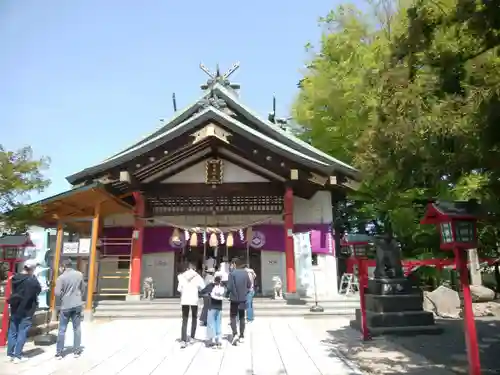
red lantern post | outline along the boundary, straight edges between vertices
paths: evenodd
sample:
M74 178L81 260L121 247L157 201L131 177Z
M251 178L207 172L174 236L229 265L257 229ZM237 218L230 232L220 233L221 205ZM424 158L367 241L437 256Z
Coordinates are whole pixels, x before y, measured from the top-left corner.
M421 221L421 224L436 224L440 231L441 248L445 250L454 250L456 266L459 271L461 288L463 293L464 317L464 329L466 345L467 349L470 375L481 375L480 357L477 339L477 334L472 304L469 275L467 264L466 250L477 246L477 234L476 229L477 215L479 206L476 201L460 202L441 202L436 201L428 204L425 216Z
M3 309L3 313L1 325L0 340L0 347L7 345L7 335L10 319L10 313L8 301L12 292L12 278L15 273L15 267L17 263L24 262L24 251L26 247L35 247L28 235L8 235L6 236L0 237L0 260L9 264L9 270L7 276L7 281L5 291L5 300Z
M368 341L372 339L367 323L366 303L365 294L365 289L368 285L368 269L366 261L367 257L367 249L369 245L369 241L350 241L348 239L343 241L342 245L350 247L352 250L352 256L353 256L358 269L359 294L360 300L361 327L362 339L364 341Z
M3 310L2 322L0 336L0 347L4 347L7 343L7 335L9 324L10 319L9 310L9 305L8 301L11 295L12 289L12 278L15 273L9 270L8 275L5 292L5 300Z

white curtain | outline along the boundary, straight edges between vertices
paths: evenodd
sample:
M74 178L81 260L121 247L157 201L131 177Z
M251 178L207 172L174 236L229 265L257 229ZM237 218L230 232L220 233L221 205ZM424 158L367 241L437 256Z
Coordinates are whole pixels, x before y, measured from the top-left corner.
M39 265L35 270L35 274L42 288L42 292L38 295L38 308L43 309L48 308L48 288L50 269L50 265L46 264L45 257L48 250L48 231L42 228L36 227L31 227L28 232L31 240L35 246L29 250L33 250L30 256L38 261Z
M293 234L295 259L296 276L297 290L299 294L311 297L314 295L314 277L312 267L312 250L310 238L310 232L303 233L297 233Z

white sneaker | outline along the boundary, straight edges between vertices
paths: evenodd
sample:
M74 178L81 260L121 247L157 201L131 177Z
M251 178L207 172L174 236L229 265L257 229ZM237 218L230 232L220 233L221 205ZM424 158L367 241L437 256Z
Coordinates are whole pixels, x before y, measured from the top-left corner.
M25 357L17 358L17 357L12 360L12 363L17 364L23 363L27 361L27 358Z
M238 343L239 342L240 343L244 343L244 337L239 337Z
M235 334L237 335L234 335L231 341L232 346L233 345L237 345L237 344L239 340L239 335Z

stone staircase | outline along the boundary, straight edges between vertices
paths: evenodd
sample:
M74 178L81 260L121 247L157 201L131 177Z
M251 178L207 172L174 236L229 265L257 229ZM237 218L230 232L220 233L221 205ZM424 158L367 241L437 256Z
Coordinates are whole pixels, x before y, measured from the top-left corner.
M347 297L339 296L325 300L318 301L318 304L325 310L320 313L314 312L310 312L310 308L314 305L314 300L307 298L299 300L274 300L267 298L254 298L254 309L256 317L293 317L316 318L332 317L336 316L353 317L355 313L356 308L359 308L359 300L358 296ZM159 299L152 301L127 301L103 300L98 302L93 315L93 320L141 319L178 319L180 316L180 300L177 298L169 298L167 299ZM223 318L229 318L229 302L224 301Z

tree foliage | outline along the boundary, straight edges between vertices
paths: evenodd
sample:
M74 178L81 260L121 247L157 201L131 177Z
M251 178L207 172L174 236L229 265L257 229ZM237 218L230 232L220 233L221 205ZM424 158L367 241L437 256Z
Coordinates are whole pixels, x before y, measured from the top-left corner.
M50 181L44 177L42 172L48 167L49 161L47 158L35 159L31 147L25 147L15 151L8 151L0 144L0 221L3 225L2 232L23 232L30 223L35 220L40 211L36 205L26 205L30 193L35 192L41 192L49 185Z
M324 32L319 47L312 52L293 111L296 121L305 128L305 136L317 147L359 168L364 176L363 187L350 198L363 202L357 210L357 216L376 223L375 230L393 230L408 253L434 251L438 248L434 232L417 224L424 211L413 203L416 199L433 198L458 199L478 198L489 209L490 217L481 225L481 238L484 250L494 250L498 241L498 222L500 187L500 132L496 131L500 122L500 1L449 0L397 2L383 0L371 4L365 12L350 6L340 6L319 21Z

